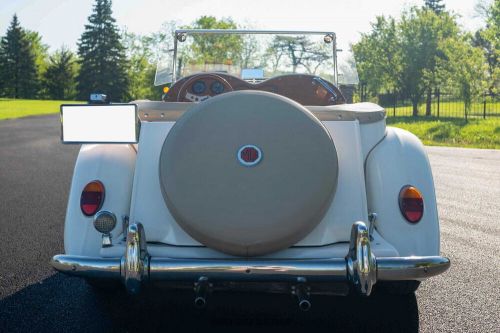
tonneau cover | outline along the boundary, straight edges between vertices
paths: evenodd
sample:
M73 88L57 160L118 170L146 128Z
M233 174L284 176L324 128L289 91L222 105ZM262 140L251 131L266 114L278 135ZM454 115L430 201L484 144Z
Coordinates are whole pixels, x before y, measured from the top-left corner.
M304 106L310 111L321 121L350 121L357 120L363 124L376 122L385 118L385 110L379 105L372 103L365 102L363 103L345 104L326 106ZM138 111L141 121L175 121L181 116L192 106L197 104L189 102L173 102L151 101L139 100L131 102L138 105Z

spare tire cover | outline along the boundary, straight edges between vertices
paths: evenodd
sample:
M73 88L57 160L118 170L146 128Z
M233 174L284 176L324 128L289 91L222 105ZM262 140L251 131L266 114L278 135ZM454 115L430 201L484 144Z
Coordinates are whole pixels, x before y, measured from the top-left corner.
M160 156L159 173L163 196L170 211L177 222L189 235L202 244L228 254L240 256L253 256L267 254L293 245L313 230L321 220L330 204L335 192L338 173L338 163L336 150L328 131L316 117L301 105L285 97L271 93L255 91L238 91L220 95L195 105L178 120L165 139ZM247 144L260 148L261 158L254 166L245 166L238 157L238 151Z

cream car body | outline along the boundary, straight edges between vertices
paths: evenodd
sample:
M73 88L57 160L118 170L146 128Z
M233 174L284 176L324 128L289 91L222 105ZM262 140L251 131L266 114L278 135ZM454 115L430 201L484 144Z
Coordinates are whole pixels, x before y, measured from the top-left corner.
M325 212L314 228L298 241L285 248L260 255L243 257L208 246L197 240L179 224L166 203L158 173L162 148L176 122L194 107L206 103L137 101L137 115L140 120L140 135L137 143L91 143L83 144L76 162L67 208L64 239L66 254L53 257L52 263L55 268L66 273L87 278L122 279L130 292L137 292L141 284L151 281L160 281L174 285L178 282L192 282L197 288L197 300L204 304L206 294L201 289L207 280L214 283L260 281L266 290L267 282L281 282L299 297L302 308L307 308L309 293L325 289L315 289L315 284L342 284L346 286L340 294L346 294L351 286L362 294L369 295L377 281L420 281L444 271L449 267L449 260L440 256L439 223L432 174L423 145L412 133L396 128L386 127L384 110L377 105L369 103L305 106L306 110L321 122L335 144L338 161L338 175L335 193ZM94 227L95 214L87 216L81 212L82 189L96 179L105 186L105 196L99 211L112 213L116 218L116 224L112 230L104 235ZM418 223L409 223L402 213L399 202L400 190L410 184L421 192L424 208L423 215ZM190 31L178 31L177 38L181 36Z

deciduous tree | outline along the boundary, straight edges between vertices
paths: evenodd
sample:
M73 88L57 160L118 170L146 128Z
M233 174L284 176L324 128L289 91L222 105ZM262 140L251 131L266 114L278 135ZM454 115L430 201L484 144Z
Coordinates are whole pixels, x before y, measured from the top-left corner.
M457 38L447 39L443 44L443 57L438 60L442 63L439 66L441 73L440 75L446 80L446 85L457 90L459 96L464 102L465 115L466 121L471 108L473 98L480 97L487 87L486 75L487 71L487 65L483 54L479 48L473 46L471 42L472 37L466 34Z
M123 35L123 43L126 50L128 65L127 71L129 79L129 87L128 94L132 100L141 99L158 99L162 92L153 86L156 67L154 52L154 48L152 44L155 39L151 36L143 36L132 33L126 32Z
M36 67L37 67L38 79L41 82L49 63L49 46L42 41L42 36L38 32L29 30L25 30L26 36L29 41L31 45L31 49L34 55ZM40 87L40 92L43 92L43 87Z
M286 60L290 62L292 68L292 72L296 74L298 66L302 66L310 74L315 74L319 67L320 66L332 58L332 52L331 48L326 47L325 44L316 45L306 36L276 36L273 40L267 52L276 54L272 59ZM278 63L273 67L278 68L279 64L279 60Z
M376 22L372 26L372 31L368 34L364 34L359 42L352 46L361 80L366 83L370 90L374 93L382 91L392 91L397 90L412 101L413 116L418 115L418 105L426 92L428 96L439 82L437 60L443 56L442 44L449 38L454 38L458 35L459 31L455 18L446 12L439 14L427 9L420 9L415 7L402 14L401 20L397 22L392 18L378 17ZM426 114L430 115L430 102Z
M409 97L412 103L414 116L418 115L418 103L422 100L422 96L427 92L429 102L431 92L436 86L438 81L436 64L437 59L442 56L442 43L451 38L455 38L459 34L459 29L454 17L445 12L438 15L435 12L423 9L414 8L403 15L399 26L401 43L399 48L401 52L402 70L400 84L404 91ZM426 111L426 115L430 115L430 103L427 104Z
M241 54L243 43L240 35L233 35L223 34L219 35L216 34L212 35L193 35L193 41L190 45L189 51L182 54L184 63L189 62L198 65L209 65L214 64L219 65L221 64L230 66L234 65L241 60ZM212 16L202 16L191 25L186 27L192 29L236 29L237 25L232 19L228 18L218 19Z
M484 14L486 21L486 27L477 31L475 34L473 41L474 46L481 48L486 58L488 66L488 82L489 80L488 90L492 93L500 93L500 0L494 0L490 7L484 7Z
M378 16L375 23L371 23L372 29L370 33L363 33L359 42L351 45L355 60L360 82L366 85L369 92L373 95L382 91L388 91L392 92L399 88L399 80L402 70L399 36L394 18L390 17Z

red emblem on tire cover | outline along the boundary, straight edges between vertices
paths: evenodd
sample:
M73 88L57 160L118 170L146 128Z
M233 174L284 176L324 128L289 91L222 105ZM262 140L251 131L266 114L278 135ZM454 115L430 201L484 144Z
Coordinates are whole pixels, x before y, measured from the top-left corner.
M254 145L244 145L238 150L237 157L240 163L245 166L253 166L257 164L261 161L262 157L262 154L261 149Z

